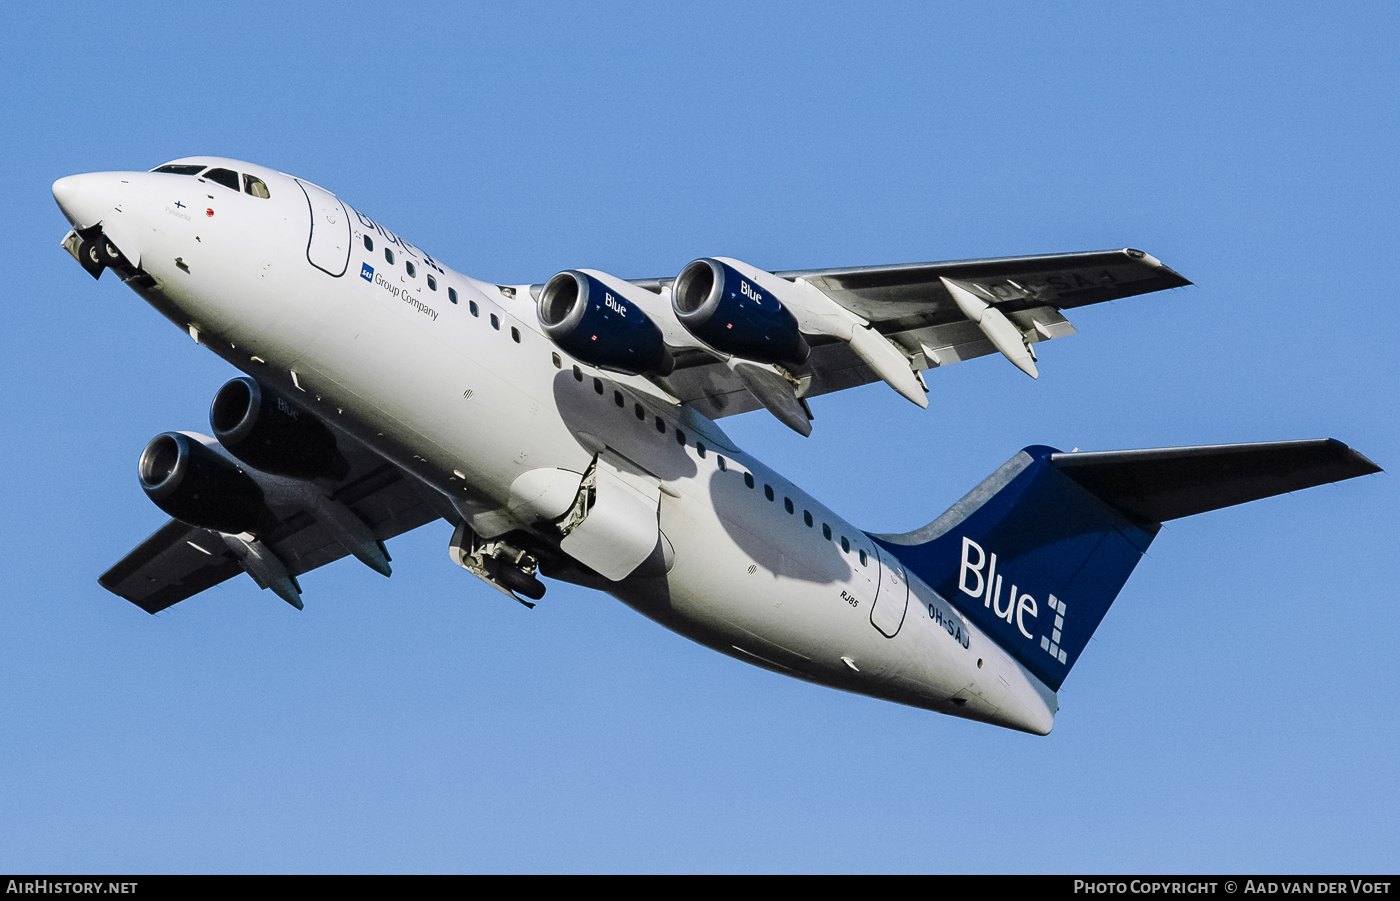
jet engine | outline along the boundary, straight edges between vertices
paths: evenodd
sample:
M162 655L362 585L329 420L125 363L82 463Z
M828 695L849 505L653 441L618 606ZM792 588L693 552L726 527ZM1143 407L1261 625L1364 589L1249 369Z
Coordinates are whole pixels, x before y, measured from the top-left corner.
M562 349L583 362L605 369L633 375L668 375L675 366L660 329L636 302L587 273L568 269L557 274L546 283L539 297L537 311L539 320L547 335Z
M146 494L164 513L191 525L232 534L255 532L274 521L264 499L263 491L255 481L232 462L187 434L167 431L150 441L141 455L138 468L139 479Z
M726 263L712 258L701 258L684 267L674 283L672 301L677 318L690 333L715 349L740 358L771 364L799 365L807 360L809 349L794 315L776 297Z
M215 438L237 459L266 472L294 478L311 479L320 477L343 478L348 472L348 463L337 449L336 440L330 429L313 416L251 378L244 377L227 382L216 395L210 409L210 420Z

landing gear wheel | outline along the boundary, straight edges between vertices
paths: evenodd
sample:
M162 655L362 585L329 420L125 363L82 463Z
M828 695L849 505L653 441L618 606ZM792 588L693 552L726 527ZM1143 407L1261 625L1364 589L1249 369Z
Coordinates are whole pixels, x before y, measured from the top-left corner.
M105 267L99 251L93 240L83 240L78 246L76 255L81 266L86 271L95 279L100 278L101 274Z
M124 257L120 251L110 240L103 238L100 242L100 249L96 250L102 264L110 267L114 267L124 262Z

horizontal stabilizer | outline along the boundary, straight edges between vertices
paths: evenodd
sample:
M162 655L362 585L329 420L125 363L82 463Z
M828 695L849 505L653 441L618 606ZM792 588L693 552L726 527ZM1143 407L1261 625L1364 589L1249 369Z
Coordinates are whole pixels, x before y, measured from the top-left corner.
M1056 453L1049 460L1060 471L1116 509L1141 522L1161 522L1380 471L1379 467L1360 453L1333 439L1100 452Z

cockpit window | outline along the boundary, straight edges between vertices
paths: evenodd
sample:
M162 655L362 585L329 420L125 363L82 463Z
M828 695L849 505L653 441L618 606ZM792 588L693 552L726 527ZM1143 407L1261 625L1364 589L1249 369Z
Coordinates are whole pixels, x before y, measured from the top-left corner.
M266 199L270 198L270 194L264 181L259 178L245 173L243 176L244 189L246 193L255 197Z
M209 169L204 175L204 178L215 182L236 192L239 191L239 177L237 173L227 169L219 168Z
M203 171L205 167L201 164L167 164L156 168L150 171L158 173L168 173L172 174L193 176Z

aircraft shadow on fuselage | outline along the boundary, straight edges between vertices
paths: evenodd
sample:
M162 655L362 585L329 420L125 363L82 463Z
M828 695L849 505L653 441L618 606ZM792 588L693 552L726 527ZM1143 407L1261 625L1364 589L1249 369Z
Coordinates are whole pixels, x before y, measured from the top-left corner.
M754 488L747 487L743 472L733 469L717 474L709 483L710 500L722 526L733 541L755 564L769 572L774 579L781 578L823 585L850 581L855 569L839 547L840 534L834 531L832 540L824 539L819 512L814 515L812 527L805 525L800 493L794 500L793 514L786 513L779 485L772 501L766 499L761 478L756 478Z
M584 373L581 381L568 369L558 372L553 381L554 398L562 420L577 441L586 448L596 451L599 441L663 481L677 481L695 478L699 471L690 449L677 444L675 428L624 387L608 379ZM637 417L638 408L644 414ZM659 421L664 431L657 429Z

